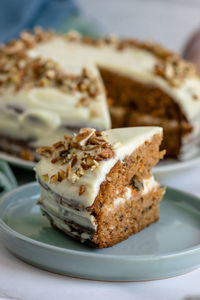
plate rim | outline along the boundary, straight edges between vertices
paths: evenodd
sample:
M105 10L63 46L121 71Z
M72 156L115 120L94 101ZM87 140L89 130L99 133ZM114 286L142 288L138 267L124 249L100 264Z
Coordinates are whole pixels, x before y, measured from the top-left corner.
M195 165L200 163L200 155L189 160L181 161L176 160L176 163L172 164L169 164L164 166L160 165L161 166L157 165L153 168L153 172L156 176L157 175L169 172L174 172L179 171L183 169L193 167Z
M178 257L198 252L200 253L200 244L180 251L181 250L174 251L166 254L134 255L127 255L105 254L83 252L78 250L74 250L60 247L48 244L32 239L16 231L10 227L4 222L2 218L2 214L0 214L0 230L4 230L4 233L8 233L14 237L19 239L27 243L35 245L39 247L47 249L51 251L61 252L65 254L72 254L81 256L86 257L92 257L98 259L117 259L129 261L128 260L135 261L133 260L142 261L147 261L152 260L150 261L164 260L169 258ZM0 199L0 207L3 202L7 200L11 195L17 192L20 192L20 190L27 189L31 187L39 186L39 184L35 181L27 184L22 185L7 193ZM183 194L189 197L191 197L195 200L200 201L200 197L175 188L167 187L167 189Z
M30 170L34 168L36 164L36 163L31 161L25 160L15 156L8 153L6 153L2 151L0 151L0 160L3 160L13 165L14 166L15 166L28 169Z

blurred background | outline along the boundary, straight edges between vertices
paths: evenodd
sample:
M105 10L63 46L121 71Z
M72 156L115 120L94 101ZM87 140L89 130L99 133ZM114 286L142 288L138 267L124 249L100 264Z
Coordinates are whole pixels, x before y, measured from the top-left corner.
M186 42L193 32L197 30L200 24L200 19L199 15L200 9L200 0L103 0L99 1L91 0L77 0L76 2L84 14L98 23L105 33L113 32L123 36L134 37L141 39L152 39L163 44L164 45L177 52L181 52L183 49Z
M72 28L77 29L85 34L92 35L97 35L115 33L125 37L135 37L141 39L151 39L160 43L177 52L182 52L186 42L190 37L198 28L200 24L199 12L200 10L200 0L22 0L18 1L8 0L0 0L0 41L6 41L17 36L24 29L31 29L36 25L40 25L46 28L54 28L60 31L65 32Z

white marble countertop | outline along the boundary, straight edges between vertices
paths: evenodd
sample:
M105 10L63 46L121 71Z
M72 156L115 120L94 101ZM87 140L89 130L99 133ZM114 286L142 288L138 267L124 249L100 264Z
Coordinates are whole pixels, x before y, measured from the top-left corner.
M122 283L93 281L77 279L50 273L31 266L21 261L6 250L2 243L0 235L0 300L10 296L11 299L26 300L51 300L70 299L69 297L74 300L95 298L95 300L108 298L118 300L116 299L157 300L183 300L200 299L200 269L194 271L184 275L168 279L142 282L128 282ZM175 174L166 179L162 179L162 183L181 189L200 196L200 165L195 167Z

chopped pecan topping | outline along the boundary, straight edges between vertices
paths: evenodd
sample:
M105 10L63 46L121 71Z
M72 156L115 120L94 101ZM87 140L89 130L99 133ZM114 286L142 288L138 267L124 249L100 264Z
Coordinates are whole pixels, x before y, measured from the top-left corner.
M53 147L57 149L57 148L64 147L64 142L62 141L60 141L58 142L54 144L53 143Z
M168 81L169 84L174 87L178 87L184 82L185 78L190 77L196 75L196 71L194 65L190 63L180 59L177 55L170 56L170 57L164 61L160 60L156 65L155 68L155 74L163 78Z
M68 178L71 171L71 163L69 163L66 169L66 174L65 172L66 178Z
M49 178L48 174L44 174L43 176L42 174L42 180L44 181L48 181L49 179Z
M99 165L100 161L112 158L115 154L113 146L106 141L106 136L104 136L103 132L88 128L84 128L80 130L79 134L74 134L74 136L65 136L63 141L54 144L53 147L45 147L39 148L38 152L45 157L49 159L52 164L57 164L61 167L56 174L52 175L50 179L50 183L61 182L64 180L68 180L69 182L74 183L84 176L85 172L89 171L93 172ZM63 149L59 150L62 145Z
M79 196L81 196L86 190L86 189L85 185L81 185L80 188L79 192Z
M36 151L39 155L43 156L48 157L50 157L53 151L51 147L45 146L43 147L36 148L38 149Z
M165 60L174 55L175 54L171 51L154 42L150 41L146 41L142 42L134 39L121 39L115 35L112 35L108 37L94 38L82 36L79 33L75 32L71 32L66 35L66 38L68 41L81 43L93 46L100 47L104 45L111 45L116 49L120 51L123 51L124 49L131 48L136 48L147 51L151 53L157 57L162 60Z
M84 68L79 75L74 75L68 74L62 69L60 65L53 60L49 59L33 58L28 55L28 50L35 47L35 44L49 40L53 35L53 33L49 31L43 32L41 29L37 28L34 34L27 32L22 32L20 39L12 41L4 45L0 46L0 89L5 89L11 86L16 92L23 88L29 89L36 87L55 87L61 90L62 92L67 93L81 92L81 98L77 105L78 106L88 106L90 102L97 99L97 97L102 90L102 88L97 77L88 70Z
M97 157L98 159L96 160L102 160L114 157L114 151L112 149L108 148L102 148L100 153L99 153Z
M66 175L65 171L64 171L61 169L60 169L57 174L58 180L60 183L64 178L65 180Z
M50 183L52 184L58 182L58 178L57 174L55 174L51 176L50 179Z
M186 77L191 76L197 75L197 71L193 65L183 60L179 55L172 52L158 44L151 41L145 41L143 42L132 39L125 39L123 40L115 36L94 39L89 37L84 37L74 32L66 35L67 40L74 42L77 42L94 46L99 47L109 44L117 50L122 51L128 48L137 48L148 52L154 55L159 61L155 68L155 73L160 76L166 79L171 85L175 87L180 85ZM112 99L108 99L108 104L112 103ZM95 118L95 111L90 113L94 115Z
M71 163L71 167L73 168L76 164L78 160L77 155L75 155L72 160Z
M59 152L59 156L63 158L67 157L69 153L69 152L68 148L67 150L65 149Z

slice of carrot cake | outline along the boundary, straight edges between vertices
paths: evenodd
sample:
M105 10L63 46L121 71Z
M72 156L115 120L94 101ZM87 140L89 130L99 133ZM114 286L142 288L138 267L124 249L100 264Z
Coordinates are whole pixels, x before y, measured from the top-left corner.
M164 153L159 151L159 147L162 140L162 127L134 127L132 128L115 129L104 131L98 131L88 128L81 129L79 134L71 136L65 136L63 140L59 141L52 146L39 148L38 152L42 157L36 166L37 179L41 187L40 205L42 213L48 217L52 225L84 243L99 248L109 247L125 239L159 219L159 202L162 198L164 190L154 178L151 172L152 167L162 158Z

